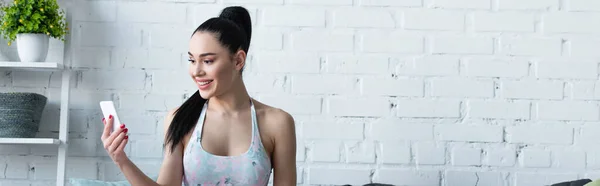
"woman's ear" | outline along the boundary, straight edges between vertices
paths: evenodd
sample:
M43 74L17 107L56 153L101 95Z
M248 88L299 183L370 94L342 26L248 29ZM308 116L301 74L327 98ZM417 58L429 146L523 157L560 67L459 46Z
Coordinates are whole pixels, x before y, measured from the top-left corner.
M246 53L242 50L238 50L234 56L234 59L236 70L239 71L245 66L246 57Z

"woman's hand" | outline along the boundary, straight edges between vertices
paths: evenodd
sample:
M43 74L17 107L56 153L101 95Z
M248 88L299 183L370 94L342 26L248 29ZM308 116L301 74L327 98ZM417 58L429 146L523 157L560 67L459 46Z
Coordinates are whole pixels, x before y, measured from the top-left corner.
M113 161L118 165L121 165L127 161L128 161L128 157L124 151L124 149L128 141L128 130L124 124L120 124L119 128L111 133L111 129L113 128L113 119L112 115L107 119L103 117L104 129L101 139L103 143L104 148Z

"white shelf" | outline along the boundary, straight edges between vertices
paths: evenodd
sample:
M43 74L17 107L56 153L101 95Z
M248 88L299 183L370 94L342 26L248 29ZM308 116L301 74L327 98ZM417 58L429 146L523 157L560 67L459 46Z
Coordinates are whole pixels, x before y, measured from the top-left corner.
M64 66L60 63L52 62L10 62L2 61L4 62L0 62L0 69L3 68L7 68L15 70L49 70L53 71L62 70Z
M0 138L0 144L31 144L50 145L56 145L60 144L60 140L52 138Z
M57 138L0 138L0 144L27 145L56 145L58 150L56 164L56 186L63 186L67 185L67 178L66 174L67 170L68 145L69 141L68 137L71 93L71 78L73 73L71 70L73 47L71 44L73 37L74 26L72 10L76 3L75 1L66 1L61 8L65 10L66 16L66 22L68 23L70 31L65 36L65 40L63 50L63 59L61 60L45 62L31 62L9 61L0 61L0 71L51 71L60 72L62 79L60 89L60 103L59 124L59 134ZM48 81L43 79L40 81Z

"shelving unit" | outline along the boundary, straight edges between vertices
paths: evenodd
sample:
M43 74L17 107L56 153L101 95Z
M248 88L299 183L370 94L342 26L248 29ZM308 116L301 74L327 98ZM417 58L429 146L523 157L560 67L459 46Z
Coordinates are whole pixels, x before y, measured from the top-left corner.
M66 186L66 177L67 163L66 159L68 154L69 109L70 101L70 83L72 74L70 66L72 62L72 49L71 45L73 33L73 22L71 10L72 5L71 1L68 1L60 8L65 9L66 19L69 25L69 33L65 36L63 62L9 62L6 61L0 62L0 70L19 71L53 71L62 73L61 90L60 115L59 120L59 138L0 138L0 144L25 145L49 145L58 147L56 178L56 186Z
M0 62L0 67L2 68L6 68L16 70L40 71L53 71L62 70L63 68L63 64L61 63L47 62Z
M60 140L52 138L0 138L0 144L28 144L47 145L56 145L60 144Z

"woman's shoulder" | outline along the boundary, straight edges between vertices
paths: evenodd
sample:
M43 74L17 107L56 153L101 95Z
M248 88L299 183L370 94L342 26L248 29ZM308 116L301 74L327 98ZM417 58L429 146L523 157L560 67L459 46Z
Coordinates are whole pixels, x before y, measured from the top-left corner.
M260 128L261 135L264 135L268 141L262 141L266 143L267 150L270 146L271 152L275 151L272 149L278 149L274 146L279 146L279 148L286 147L295 148L296 142L296 132L294 119L291 114L284 110L280 108L278 108L253 100L255 107L257 115ZM272 156L276 156L282 152L279 149L279 153L276 153Z
M177 107L169 109L164 117L163 123L163 127L165 131L168 129L172 122L174 116L176 112L179 108L179 106L177 106Z
M168 110L165 116L165 121L166 119L169 123L172 120L175 114L179 108L179 106L172 108Z
M293 116L283 109L271 106L256 100L253 100L253 101L256 111L257 114L262 121L269 125L294 125L294 120Z
M255 100L253 100L255 107L258 119L259 125L261 128L261 132L269 137L273 140L278 141L288 141L287 137L288 138L295 138L295 123L294 119L291 114L284 110L283 109L271 106Z

